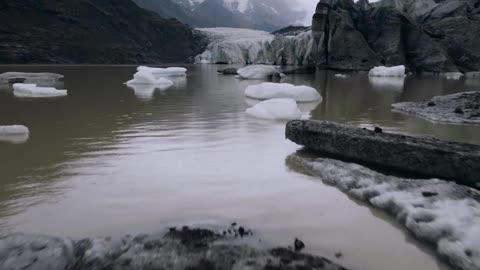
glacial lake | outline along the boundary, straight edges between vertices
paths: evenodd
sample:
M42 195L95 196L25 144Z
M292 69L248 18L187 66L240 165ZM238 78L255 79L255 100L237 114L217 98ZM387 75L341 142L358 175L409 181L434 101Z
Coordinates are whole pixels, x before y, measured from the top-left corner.
M225 66L205 65L188 65L188 77L175 79L175 86L163 91L144 88L131 89L123 84L135 73L136 66L0 66L0 71L53 72L66 75L61 88L68 89L68 97L49 99L20 99L13 96L11 89L0 89L0 125L23 124L30 128L31 134L27 142L18 144L0 142L0 232L30 232L73 237L107 236L159 231L173 225L222 226L237 222L254 230L252 241L262 245L291 245L297 236L307 244L306 252L325 256L350 268L359 270L450 269L433 255L433 248L416 240L391 217L363 203L354 200L335 188L322 183L321 179L307 175L287 163L285 158L302 148L284 139L285 122L259 120L246 116L245 109L255 102L244 98L244 88L261 81L238 80L233 76L218 75L216 70ZM409 77L402 81L370 80L365 73L350 74L347 78L336 77L335 72L319 71L315 74L288 75L284 82L313 86L323 95L323 102L319 104L301 104L305 118L332 120L368 127L380 126L387 131L475 143L480 143L480 126L435 124L413 117L391 112L390 103L427 99L435 95L480 89L480 80L449 80L438 77ZM341 258L334 257L337 252L344 254Z

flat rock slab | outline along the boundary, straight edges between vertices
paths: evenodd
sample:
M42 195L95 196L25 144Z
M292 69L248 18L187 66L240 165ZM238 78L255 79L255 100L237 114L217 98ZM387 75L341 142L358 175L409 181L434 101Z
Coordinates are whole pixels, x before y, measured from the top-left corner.
M325 258L301 253L285 248L260 249L244 244L239 244L229 240L227 236L207 229L191 229L186 226L181 229L171 228L167 234L142 234L135 236L126 235L120 238L88 238L77 241L62 238L24 234L15 234L0 238L0 269L5 270L110 270L167 269L171 270L198 269L273 269L293 269L347 270ZM241 234L243 227L238 227L235 231Z
M417 102L407 102L397 103L392 105L393 110L399 112L415 115L430 121L437 122L469 124L480 124L480 91L473 91L471 92L465 92L454 94L434 97L430 100Z
M480 146L476 145L444 141L431 138L423 138L378 132L367 130L353 126L326 121L304 120L295 120L288 123L286 127L286 137L290 140L307 148L367 164L409 173L423 177L435 177L455 181L461 184L478 188L480 181Z

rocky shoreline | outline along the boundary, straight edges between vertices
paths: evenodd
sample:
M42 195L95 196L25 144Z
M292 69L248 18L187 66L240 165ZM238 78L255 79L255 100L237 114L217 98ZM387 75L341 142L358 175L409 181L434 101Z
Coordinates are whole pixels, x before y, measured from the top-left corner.
M251 235L251 231L232 223L232 228L217 232L209 229L191 228L185 226L181 228L170 228L167 233L149 234L143 234L135 236L127 235L119 239L111 238L89 238L76 241L66 238L16 233L0 237L0 269L47 270L98 270L111 269L115 270L162 269L269 269L308 269L345 270L345 268L332 262L326 258L300 253L305 244L296 238L292 248L278 247L264 250L244 244L234 243L230 234L240 237Z
M415 115L430 121L437 122L469 124L480 124L480 91L473 91L471 92L465 92L448 95L434 97L430 100L426 101L396 103L392 105L394 111Z
M295 120L288 123L286 127L286 138L307 148L350 160L356 161L366 164L413 174L422 177L437 177L443 179L452 180L464 185L479 188L480 170L480 146L476 145L444 141L431 138L421 138L396 134L384 133L379 127L372 131L352 126L326 121L304 120Z

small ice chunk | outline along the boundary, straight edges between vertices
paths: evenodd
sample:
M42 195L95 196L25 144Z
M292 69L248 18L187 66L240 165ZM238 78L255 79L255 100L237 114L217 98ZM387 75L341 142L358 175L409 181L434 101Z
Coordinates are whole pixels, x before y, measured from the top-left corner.
M3 142L18 144L23 143L27 141L29 137L29 130L26 126L20 125L10 125L8 126L0 126L0 141Z
M302 114L297 105L295 100L282 98L283 99L272 99L261 102L250 108L246 110L247 115L258 118L262 119L275 120L292 120L301 118Z
M446 78L447 79L457 80L461 78L464 75L460 72L445 72L447 73L442 73L442 76Z
M291 84L285 83L274 83L266 82L260 84L248 86L245 91L245 95L250 98L264 100L278 98L288 98L293 99L298 102L308 102L317 101L321 100L321 96L316 89L304 85L300 86L296 86Z
M39 87L35 84L14 83L16 84L13 84L14 94L15 96L20 97L42 98L45 97L59 97L66 96L67 94L67 90L59 90L53 87Z
M126 82L127 85L143 84L144 85L173 85L172 81L162 77L157 78L150 72L143 70L141 70L134 74L134 78L131 80Z
M0 74L0 84L11 83L39 83L46 84L55 83L62 79L64 76L60 74L52 73L37 73L17 72L8 72Z
M280 72L278 66L262 65L253 65L242 68L238 69L237 72L239 74L239 78L248 79L265 79L274 74L278 74L282 77L286 76Z
M387 67L383 66L375 67L369 71L369 76L376 77L405 77L405 66L401 65L399 66Z
M338 78L347 78L347 75L345 74L335 74L334 76Z
M153 74L156 78L160 77L181 76L185 76L188 69L180 67L159 68L148 67L144 66L141 66L137 68L137 71L142 72L144 71Z

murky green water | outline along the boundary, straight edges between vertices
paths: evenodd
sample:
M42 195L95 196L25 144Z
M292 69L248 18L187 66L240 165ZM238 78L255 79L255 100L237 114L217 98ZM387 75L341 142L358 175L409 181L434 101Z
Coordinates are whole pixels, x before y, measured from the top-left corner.
M428 252L430 248L418 243L393 220L376 210L352 200L335 188L324 185L320 180L293 170L285 162L286 157L298 150L298 146L284 139L284 123L263 121L247 117L244 112L250 102L243 95L244 88L259 81L240 81L231 76L216 75L217 66L188 66L188 76L167 90L131 89L122 84L136 71L134 66L1 66L0 72L10 71L55 72L65 75L64 87L70 91L68 97L53 99L17 99L8 89L0 90L0 124L24 124L31 129L30 139L24 144L0 143L0 230L44 233L75 237L116 235L130 233L155 231L173 224L226 224L236 221L254 228L263 242L287 245L297 236L305 241L310 252L325 256L356 269L385 270L423 269L447 269ZM391 112L390 104L397 101L425 99L441 94L480 89L480 81L450 81L440 78L408 78L403 82L370 81L365 74L355 74L346 79L335 77L334 73L320 72L314 75L289 75L286 82L315 86L325 98L321 104L302 105L306 117L365 125L379 125L388 130L411 134L430 135L451 140L480 143L480 127L437 124ZM345 256L336 260L334 254L340 251Z

